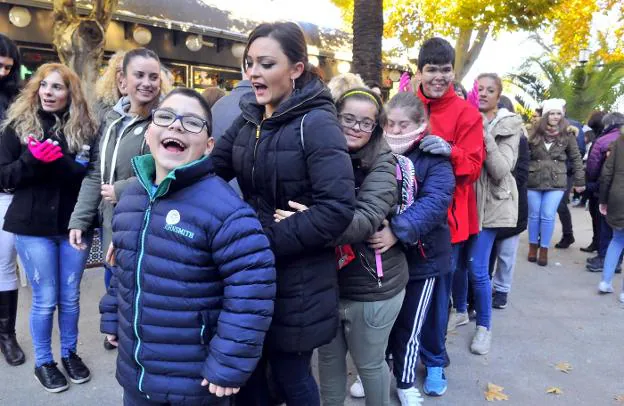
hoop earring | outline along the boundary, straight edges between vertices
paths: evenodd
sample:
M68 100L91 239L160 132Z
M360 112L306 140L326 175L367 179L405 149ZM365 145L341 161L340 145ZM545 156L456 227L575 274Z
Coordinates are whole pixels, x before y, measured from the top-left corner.
M296 79L292 79L292 89L294 90L296 89L295 80Z

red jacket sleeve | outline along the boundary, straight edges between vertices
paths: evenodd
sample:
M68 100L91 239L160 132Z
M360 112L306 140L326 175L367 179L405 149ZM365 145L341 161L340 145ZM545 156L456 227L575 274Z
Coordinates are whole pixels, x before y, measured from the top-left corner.
M475 110L466 108L459 116L455 134L455 140L453 144L450 157L457 183L460 184L472 184L478 180L485 156L485 151L483 121L481 115Z

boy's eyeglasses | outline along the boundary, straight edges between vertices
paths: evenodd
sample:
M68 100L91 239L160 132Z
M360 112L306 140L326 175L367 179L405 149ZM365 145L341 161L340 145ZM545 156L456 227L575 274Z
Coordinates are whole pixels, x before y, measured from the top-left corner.
M360 131L369 133L373 131L377 124L372 120L365 118L361 120L357 120L355 116L351 114L339 114L338 116L340 124L345 127L350 128L355 128L356 125L358 125Z
M176 120L180 120L183 129L191 133L199 133L203 130L204 126L208 127L208 122L195 116L185 115L178 115L169 110L163 109L157 109L153 111L152 118L152 122L156 125L162 127L168 127L173 124Z

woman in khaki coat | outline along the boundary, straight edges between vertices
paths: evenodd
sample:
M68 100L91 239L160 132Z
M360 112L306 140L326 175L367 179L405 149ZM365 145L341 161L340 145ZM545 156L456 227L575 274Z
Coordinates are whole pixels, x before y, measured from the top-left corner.
M489 352L491 337L491 284L488 271L490 255L498 230L504 227L516 227L518 215L518 193L515 180L512 174L517 159L519 142L522 132L522 121L519 116L504 109L497 108L502 90L502 82L498 75L491 73L485 73L478 76L479 108L484 116L485 140L487 156L479 179L476 184L477 204L481 231L469 240L468 257L472 259L468 262L467 275L457 275L454 280L455 300L458 313L467 312L467 277L471 279L477 314L476 324L477 328L471 346L471 351L476 354L485 354ZM456 272L467 272L459 267Z
M584 191L585 178L582 160L576 139L576 129L568 124L564 117L564 111L565 101L561 99L548 99L543 104L542 117L536 126L529 140L530 156L528 185L529 219L528 226L530 247L529 248L528 260L542 266L546 266L548 262L548 250L552 237L556 212L561 199L567 187L567 161L572 163L575 190L579 193Z

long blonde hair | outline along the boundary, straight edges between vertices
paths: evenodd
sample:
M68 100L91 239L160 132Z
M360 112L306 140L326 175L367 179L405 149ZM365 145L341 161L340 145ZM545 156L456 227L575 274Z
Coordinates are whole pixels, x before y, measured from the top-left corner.
M81 150L82 146L90 144L96 135L97 127L90 111L82 89L79 77L70 69L64 65L56 63L49 63L40 66L28 82L14 102L7 111L6 118L0 126L0 131L4 131L9 126L13 128L23 144L27 143L28 138L31 134L41 141L43 138L43 127L38 115L41 105L39 94L40 83L52 72L58 72L69 92L68 99L68 111L55 126L56 130L62 132L65 137L70 150L75 153Z
M122 95L119 90L117 80L118 75L122 75L122 65L123 59L126 53L125 51L119 51L112 55L104 72L100 78L96 81L95 89L97 100L103 104L109 106L114 106L121 97Z

